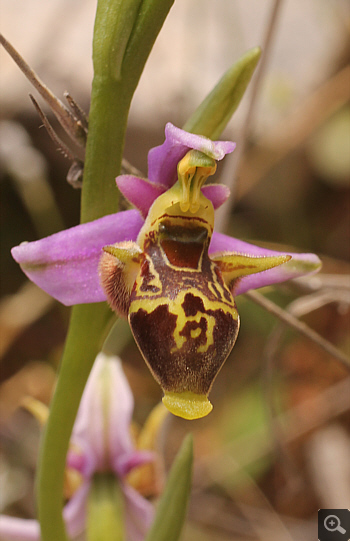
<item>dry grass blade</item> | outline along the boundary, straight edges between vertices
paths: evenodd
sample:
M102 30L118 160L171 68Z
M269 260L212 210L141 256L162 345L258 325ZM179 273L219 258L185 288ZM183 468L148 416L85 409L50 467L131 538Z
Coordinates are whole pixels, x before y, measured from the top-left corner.
M308 137L333 114L349 101L349 89L350 67L349 64L323 84L309 96L301 104L279 123L271 129L269 134L264 134L263 140L258 140L254 147L246 153L239 165L239 177L245 180L237 188L236 198L240 199L246 194L275 166L294 150L303 144Z
M244 294L254 302L274 315L284 323L311 340L321 348L345 366L350 371L350 360L346 355L327 340L325 339L307 325L299 320L293 315L289 313L261 294L255 291L250 291Z
M62 152L65 157L72 161L73 161L77 158L68 147L59 137L54 130L49 121L47 117L33 96L29 94L31 100L42 121L44 126L52 140L57 144L59 148Z
M237 149L232 155L227 158L221 182L229 187L231 191L231 195L226 204L219 209L216 214L216 229L222 232L226 230L228 224L230 211L233 206L236 193L236 184L238 167L245 152L247 141L252 123L255 113L259 94L262 84L269 58L275 32L277 28L278 19L282 5L282 0L274 0L262 46L262 55L255 79L253 80L253 84L249 106L241 132L237 139Z
M66 107L51 91L40 79L33 69L30 67L12 45L8 42L4 36L0 34L0 42L27 78L36 89L51 108L53 112L64 129L76 144L81 147L85 147L86 139L86 132L74 116Z
M86 134L88 133L88 118L85 112L70 94L69 92L64 92L64 96L73 112L80 123Z

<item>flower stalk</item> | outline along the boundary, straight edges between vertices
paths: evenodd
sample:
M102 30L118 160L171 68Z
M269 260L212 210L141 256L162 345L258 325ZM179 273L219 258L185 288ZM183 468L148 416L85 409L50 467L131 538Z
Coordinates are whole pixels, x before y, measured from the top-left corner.
M120 171L128 111L131 100L149 53L174 0L145 0L141 3L133 1L99 0L94 30L93 50L94 76L93 80L84 176L81 204L81 222L85 222L116 211L118 205L114 180ZM103 304L75 306L72 311L70 326L61 366L60 376L52 403L50 415L42 446L38 482L38 507L42 541L67 541L62 514L65 459L72 429L82 393L95 358L107 333L111 313L107 305ZM117 39L118 33L113 30L113 23L119 27L118 14L124 13L130 3L132 7L133 23L129 22L132 31L126 46L121 69L115 55L113 39ZM130 52L137 59L128 64L125 57ZM122 74L116 78L120 69Z

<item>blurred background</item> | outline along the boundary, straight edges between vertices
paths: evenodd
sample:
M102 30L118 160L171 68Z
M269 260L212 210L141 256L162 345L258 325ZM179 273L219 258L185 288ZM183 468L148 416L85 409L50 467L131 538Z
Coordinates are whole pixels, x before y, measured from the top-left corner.
M243 296L236 301L241 317L241 329L237 344L218 377L210 396L215 408L207 418L192 423L172 417L165 426L159 445L168 469L184 434L191 430L195 436L195 462L193 492L183 541L315 540L318 508L350 508L350 375L340 363L309 340L282 325L265 310ZM236 178L234 203L229 213L225 232L248 241L278 249L318 253L323 262L322 275L262 291L268 297L297 316L342 351L349 354L350 254L349 182L350 174L350 69L349 65L350 7L346 0L283 0L280 5L266 68L256 98L254 111L240 163L228 160L220 166L217 177ZM37 423L20 405L27 394L48 404L53 391L69 319L69 309L56 302L28 281L10 255L11 246L39 238L79 223L79 195L65 180L70 165L46 132L27 94L34 90L8 55L1 49L0 116L1 256L0 344L1 364L0 404L1 482L0 511L26 517L34 516L33 484L40 433ZM255 0L176 0L153 50L132 103L124 157L147 175L147 150L163 141L166 121L181 127L229 66L248 49L264 43L274 2ZM92 73L91 42L96 0L31 0L0 0L2 32L58 98L67 90L88 113ZM116 324L108 348L121 355L135 398L135 422L141 426L162 395L142 359L124 323ZM255 79L222 137L241 143ZM60 130L44 102L38 100L60 135Z

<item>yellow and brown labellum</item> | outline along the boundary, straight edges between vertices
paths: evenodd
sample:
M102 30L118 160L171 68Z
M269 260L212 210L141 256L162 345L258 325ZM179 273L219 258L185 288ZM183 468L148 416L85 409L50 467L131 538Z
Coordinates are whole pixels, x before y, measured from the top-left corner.
M239 320L235 304L231 294L224 282L220 272L208 255L209 231L194 220L192 226L185 227L172 225L173 221L167 220L162 223L161 232L157 240L149 238L144 247L144 258L132 292L129 313L129 322L136 341L155 378L159 382L165 393L164 403L174 413L178 415L186 410L186 418L196 418L207 414L212 407L206 398L215 378L231 350L238 334ZM187 404L187 409L180 405Z

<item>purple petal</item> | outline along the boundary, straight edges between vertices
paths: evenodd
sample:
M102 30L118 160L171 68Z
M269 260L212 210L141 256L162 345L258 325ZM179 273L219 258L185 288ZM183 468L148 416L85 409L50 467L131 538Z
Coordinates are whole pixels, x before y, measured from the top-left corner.
M228 187L222 184L213 184L209 185L204 185L201 190L204 196L209 199L212 203L214 208L215 209L219 208L228 198L230 194L230 191Z
M177 178L177 164L185 155L191 149L199 150L214 159L219 160L223 159L225 155L233 151L236 144L228 141L220 141L214 142L203 136L192 134L178 128L167 122L165 129L165 142L161 145L150 150L148 156L148 177L153 183L161 184L167 188L171 187L175 182Z
M122 175L116 178L116 182L121 192L141 213L144 218L146 217L149 210L155 199L156 199L166 190L163 186L156 184L144 179L130 175Z
M90 483L86 482L77 490L73 496L65 506L63 510L63 515L68 533L71 538L74 538L81 534L86 528L86 512L87 500L90 487Z
M144 541L147 532L154 518L154 509L152 504L138 493L131 487L129 485L123 484L123 490L125 498L125 513L127 536L127 541Z
M116 182L121 192L141 213L145 219L150 208L153 203L160 195L166 191L166 188L162 185L153 183L146 179L144 179L130 175L122 175L116 178ZM230 190L227 186L220 184L203 185L202 190L203 194L213 203L214 209L219 208L228 198L230 194Z
M135 468L154 461L155 457L154 453L151 451L134 451L133 453L118 457L114 465L115 472L117 470L119 476L123 477L128 474L131 470Z
M104 301L106 297L99 283L98 270L99 260L103 246L126 240L136 240L139 231L143 223L141 216L136 210L132 210L106 216L97 220L65 230L40 240L28 243L24 243L12 249L11 253L15 260L20 264L23 271L32 281L49 294L64 304L69 305Z
M214 232L208 253L223 252L228 251L242 254L259 256L278 255L282 255L287 254L292 256L291 260L279 266L259 273L245 276L239 279L234 291L235 296L242 294L251 289L255 289L266 286L282 282L308 274L316 273L321 268L321 262L317 255L310 253L303 254L288 252L281 252L259 247L231 237L218 233Z
M108 409L109 413L108 428L109 453L112 466L117 458L128 453L134 453L134 447L131 439L130 428L134 403L133 396L127 379L124 373L120 359L116 357L107 357L108 370L108 374L110 398Z
M87 477L92 475L93 471L109 468L113 469L115 463L121 456L130 455L134 452L130 434L130 425L133 408L133 397L119 359L115 357L109 357L101 352L96 359L85 388L72 433L71 443L80 449L85 457L87 468L82 474Z
M74 449L69 449L66 460L66 464L68 468L72 468L79 472L84 476L88 476L92 470L92 466L88 462L86 456L86 451L85 453L81 450L77 451Z
M9 541L40 541L40 527L38 521L31 519L24 519L18 518L2 515L0 515L0 539L5 539Z

